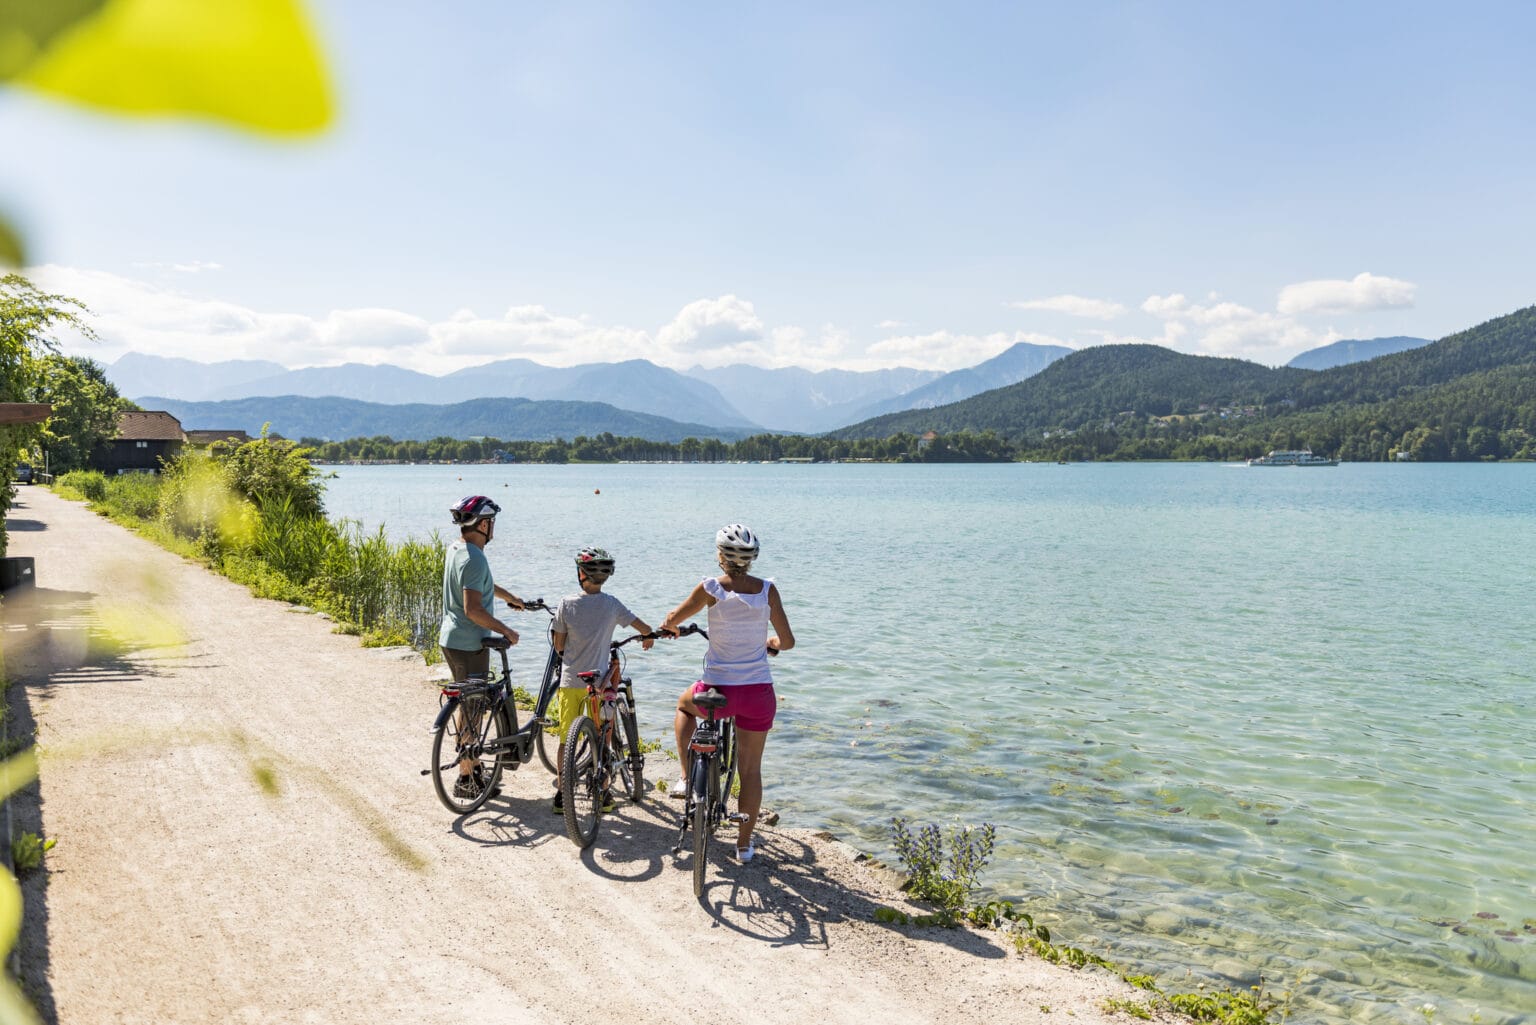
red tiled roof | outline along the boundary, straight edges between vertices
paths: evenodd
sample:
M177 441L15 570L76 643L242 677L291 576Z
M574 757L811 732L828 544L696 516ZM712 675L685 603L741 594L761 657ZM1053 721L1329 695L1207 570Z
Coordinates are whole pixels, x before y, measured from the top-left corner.
M119 414L117 440L135 440L184 441L184 434L179 420L167 412L161 411L124 411Z

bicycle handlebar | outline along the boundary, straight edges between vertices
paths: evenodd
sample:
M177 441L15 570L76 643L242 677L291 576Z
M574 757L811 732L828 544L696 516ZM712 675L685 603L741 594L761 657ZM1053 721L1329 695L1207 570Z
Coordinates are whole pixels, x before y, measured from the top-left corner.
M611 649L616 650L633 641L655 640L698 634L708 639L708 635L704 629L695 624L689 624L678 629L675 635L669 631L659 630L646 634L636 634L618 641L610 642Z
M512 611L545 611L553 615L554 611L551 607L546 604L544 598L523 599L522 609L515 609Z

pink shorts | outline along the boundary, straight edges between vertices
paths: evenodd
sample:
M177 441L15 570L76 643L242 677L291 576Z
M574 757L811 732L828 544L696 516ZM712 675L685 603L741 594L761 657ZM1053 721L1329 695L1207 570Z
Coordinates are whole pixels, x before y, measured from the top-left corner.
M727 686L714 686L728 700L719 713L720 718L735 717L737 729L755 732L767 732L771 730L776 710L776 696L772 683ZM691 694L695 695L711 689L713 685L698 681L691 689Z

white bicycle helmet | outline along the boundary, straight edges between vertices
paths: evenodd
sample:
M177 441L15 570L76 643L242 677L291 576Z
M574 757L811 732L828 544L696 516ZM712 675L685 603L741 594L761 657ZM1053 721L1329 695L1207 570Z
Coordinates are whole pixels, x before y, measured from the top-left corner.
M730 565L745 568L758 556L760 548L759 541L751 529L740 523L726 525L718 531L716 537L716 545L720 554Z

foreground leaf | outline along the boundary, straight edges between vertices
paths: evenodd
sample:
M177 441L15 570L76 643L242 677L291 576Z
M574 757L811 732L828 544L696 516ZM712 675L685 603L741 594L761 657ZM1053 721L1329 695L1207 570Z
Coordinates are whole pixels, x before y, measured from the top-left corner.
M23 265L25 256L21 241L14 229L4 220L0 218L0 267L19 267Z
M136 114L193 114L273 133L292 134L313 132L325 126L331 118L331 100L316 40L297 0L118 0L63 34L16 77L16 83L114 111Z

